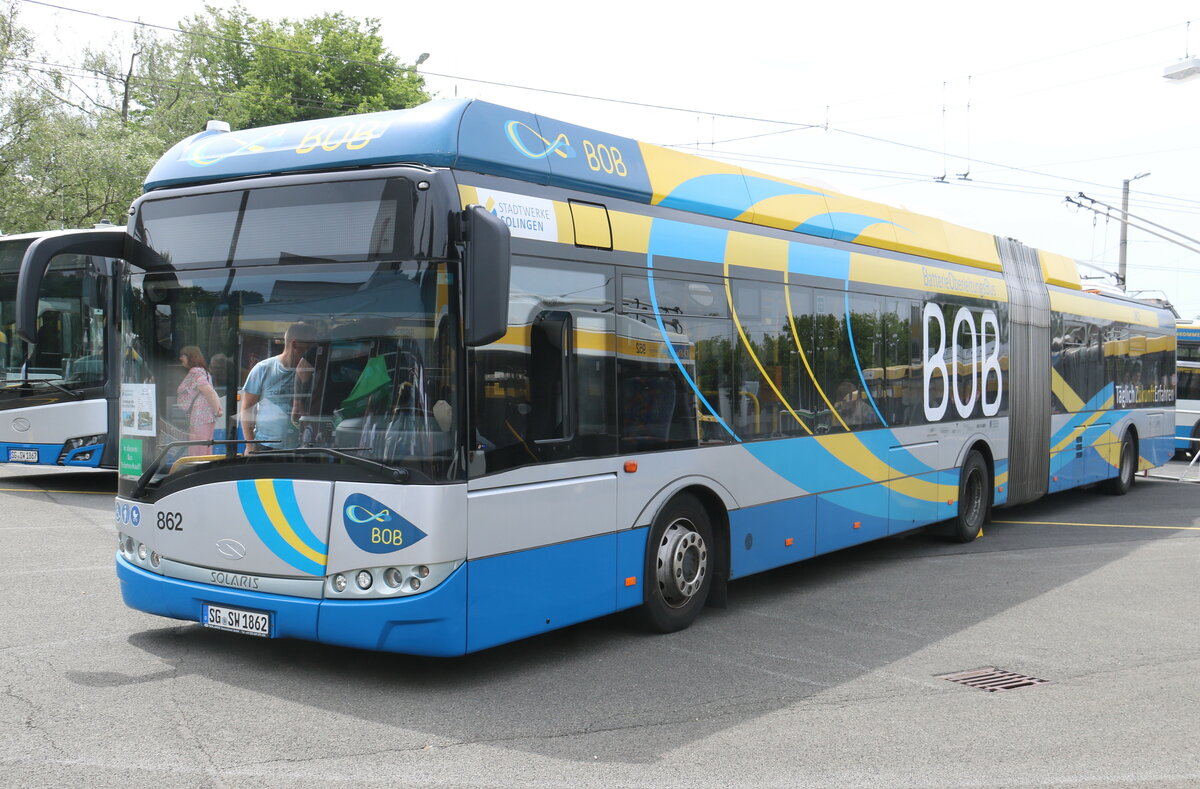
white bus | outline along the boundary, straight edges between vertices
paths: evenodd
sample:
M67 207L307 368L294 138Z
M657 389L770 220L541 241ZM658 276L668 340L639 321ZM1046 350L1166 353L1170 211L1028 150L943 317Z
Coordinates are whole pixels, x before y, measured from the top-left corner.
M112 271L114 263L111 259L70 252L59 254L36 288L22 288L20 265L28 246L41 238L50 243L64 235L51 232L0 237L0 363L5 381L0 389L0 462L94 468L116 468L116 444L109 431L115 428L116 397L121 380ZM28 311L31 328L28 341L14 331L22 308ZM116 228L106 231L119 237L124 228Z

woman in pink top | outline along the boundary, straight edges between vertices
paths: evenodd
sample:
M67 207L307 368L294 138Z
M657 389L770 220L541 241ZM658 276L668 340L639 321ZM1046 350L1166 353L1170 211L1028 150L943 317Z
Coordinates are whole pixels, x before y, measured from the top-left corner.
M187 372L177 388L178 405L188 414L189 428L189 440L212 440L216 418L223 414L220 400L212 384L212 378L208 370L203 354L197 346L186 346L180 350L180 360ZM213 454L213 448L201 445L188 447L190 455L204 455Z

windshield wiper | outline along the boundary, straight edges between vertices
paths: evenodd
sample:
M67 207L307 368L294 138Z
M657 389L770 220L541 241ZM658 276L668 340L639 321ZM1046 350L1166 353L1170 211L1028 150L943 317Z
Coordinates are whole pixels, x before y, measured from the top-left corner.
M142 494L149 483L154 477L171 450L177 447L192 446L209 446L252 443L266 443L262 442L229 439L231 440L200 440L171 442L160 446L160 451L155 458L139 478L130 494L130 498L136 498ZM225 458L232 458L238 456L226 454Z
M411 473L407 468L393 466L359 457L333 448L315 446L284 449L272 449L253 453L248 456L255 457L289 455L297 456L310 455L324 455L337 458L353 465L373 471L392 481L399 482L407 481Z
M288 449L272 449L243 455L233 454L225 454L224 459L288 456L324 455L344 460L349 464L373 471L389 481L400 482L407 481L411 475L410 469L392 466L352 455L335 449L322 447L303 447ZM162 445L159 453L138 480L130 494L130 498L138 498L154 478L172 449L187 446L207 446L249 444L267 444L271 441L219 440L178 441Z
M82 393L66 388L48 379L26 379L4 387L7 390L28 387L34 384L39 384L47 386L77 399L81 399L85 396Z

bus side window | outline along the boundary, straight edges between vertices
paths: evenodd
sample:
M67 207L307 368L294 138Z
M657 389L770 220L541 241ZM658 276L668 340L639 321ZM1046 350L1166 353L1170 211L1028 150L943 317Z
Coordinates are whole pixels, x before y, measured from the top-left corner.
M614 398L613 269L567 261L521 258L513 262L508 331L500 340L474 350L472 367L475 434L473 452L482 453L484 463L472 462L472 476L538 463L616 454L616 435Z
M566 311L543 311L535 319L531 328L530 353L531 387L531 436L537 444L568 441L574 438L575 430L574 418L577 410L577 392L575 371L574 324L571 313Z
M696 276L687 281L656 273L651 294L648 277L628 274L622 278L622 309L617 318L619 357L621 451L631 452L678 448L732 441L737 427L734 423L740 388L735 382L733 365L736 336L721 280Z

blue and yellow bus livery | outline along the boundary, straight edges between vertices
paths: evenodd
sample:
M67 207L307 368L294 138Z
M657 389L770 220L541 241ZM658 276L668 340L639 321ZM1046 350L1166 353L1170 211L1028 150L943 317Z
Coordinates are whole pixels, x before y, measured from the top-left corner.
M136 342L152 373L125 386L148 405L148 421L121 432L117 567L125 600L133 608L245 633L428 655L462 654L636 606L651 627L666 632L690 625L715 588L742 576L941 521L957 540L975 540L992 509L1093 482L1124 494L1138 470L1163 463L1173 453L1174 318L1151 304L1083 292L1074 261L927 217L487 103L449 99L402 111L230 133L207 131L180 143L154 167L132 212L124 248L125 336ZM175 352L187 343L225 357L226 435L236 436L237 386L295 322L313 333L281 413L295 428L281 444L172 441ZM34 269L50 262L33 247L26 262Z

